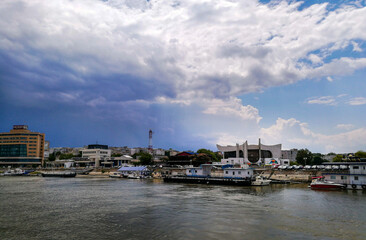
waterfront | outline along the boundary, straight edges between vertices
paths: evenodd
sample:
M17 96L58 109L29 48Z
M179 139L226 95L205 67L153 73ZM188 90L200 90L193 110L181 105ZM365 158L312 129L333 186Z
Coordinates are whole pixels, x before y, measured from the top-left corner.
M67 179L31 177L1 177L0 182L0 235L2 239L182 239L353 239L366 239L366 191L335 191L331 192L313 191L301 184L293 185L273 185L266 187L240 187L173 184L164 183L160 180L134 180L86 177Z

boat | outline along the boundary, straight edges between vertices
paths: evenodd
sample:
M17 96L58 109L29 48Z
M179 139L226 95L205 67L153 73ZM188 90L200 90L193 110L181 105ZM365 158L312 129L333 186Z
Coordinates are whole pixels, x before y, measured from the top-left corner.
M53 171L55 172L43 172L41 173L42 177L61 177L65 178L74 177L76 176L76 172L57 171Z
M119 172L111 172L109 175L109 177L114 178L121 178L124 176Z
M10 169L3 173L3 176L21 176L26 174L25 171L19 168L14 169L16 170L10 170Z
M321 177L313 177L313 179L310 185L308 186L312 189L331 190L343 189L346 187L342 184L340 184L329 181L326 181L324 178L324 176L319 176Z
M256 180L252 182L251 185L254 186L265 186L270 184L271 182L271 180L265 179L265 178L261 176L258 176L254 179Z
M140 176L138 174L134 173L130 174L127 176L127 178L132 179L140 179Z

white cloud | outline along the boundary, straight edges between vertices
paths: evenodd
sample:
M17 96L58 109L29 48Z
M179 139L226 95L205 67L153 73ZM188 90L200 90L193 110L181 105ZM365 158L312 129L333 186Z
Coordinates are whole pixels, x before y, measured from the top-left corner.
M314 98L307 101L308 104L315 104L332 105L336 105L336 101L335 101L334 97L330 96L324 96L322 97Z
M347 103L350 105L362 105L366 104L366 98L364 97L355 97L357 98L353 98Z
M227 100L216 99L207 101L203 104L207 106L203 113L213 115L224 115L241 118L243 120L255 120L258 124L262 117L259 116L259 112L258 109L250 105L244 106L243 107L242 102L240 99L236 98L225 99Z
M339 129L349 130L355 127L353 124L339 124L335 127Z
M353 51L358 52L362 52L362 50L359 46L357 42L353 41L351 41L351 42L353 46Z
M0 42L0 51L23 65L32 64L32 70L41 75L57 75L52 68L47 68L43 65L48 62L63 65L63 71L69 71L73 81L79 81L95 74L122 74L140 78L147 83L154 78L157 84L163 84L177 93L174 97L180 101L190 100L194 95L199 101L200 97L224 99L274 86L290 84L302 79L349 74L358 69L366 68L366 58L335 57L330 63L324 63L322 59L352 43L356 52L359 44L351 39L366 40L366 7L345 6L329 13L326 3L316 4L299 11L300 2L283 1L269 4L262 4L255 0L239 1L218 1L210 0L199 2L193 0L159 1L132 0L91 1L68 1L64 0L44 1L38 0L30 1L4 0L0 6L0 34L3 38ZM162 95L151 88L152 99ZM308 58L315 66L302 62ZM313 54L316 50L321 54Z
M303 123L293 118L287 119L278 118L275 124L267 128L262 128L260 132L262 137L266 142L277 143L283 143L284 148L291 148L295 147L300 148L307 148L314 152L319 152L326 153L331 151L340 152L349 152L356 151L363 148L363 144L366 140L366 128L361 128L338 134L325 135L325 134L316 133L310 129L306 123Z

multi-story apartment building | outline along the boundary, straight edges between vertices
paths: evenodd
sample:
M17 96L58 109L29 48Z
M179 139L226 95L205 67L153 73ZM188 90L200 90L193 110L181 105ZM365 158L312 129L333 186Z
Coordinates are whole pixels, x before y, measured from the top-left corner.
M27 125L14 125L12 131L4 133L0 133L0 166L22 167L26 166L43 165L44 161L44 157L45 135L44 133L33 132L29 130Z

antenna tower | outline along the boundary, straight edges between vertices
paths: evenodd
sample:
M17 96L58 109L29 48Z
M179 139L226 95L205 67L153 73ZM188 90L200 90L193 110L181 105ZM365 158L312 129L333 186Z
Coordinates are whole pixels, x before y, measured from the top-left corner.
M151 153L153 151L152 138L153 133L151 129L149 131L149 144L148 148Z

